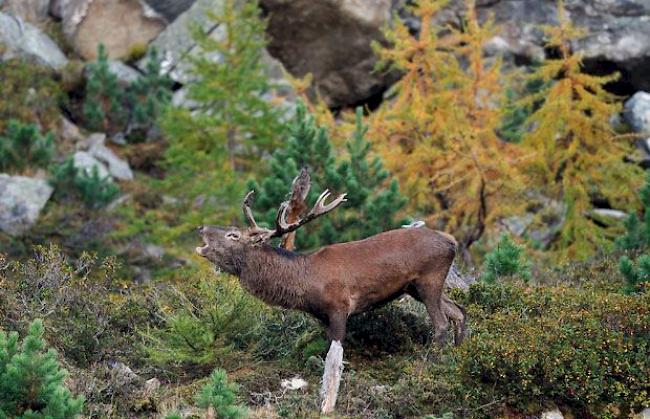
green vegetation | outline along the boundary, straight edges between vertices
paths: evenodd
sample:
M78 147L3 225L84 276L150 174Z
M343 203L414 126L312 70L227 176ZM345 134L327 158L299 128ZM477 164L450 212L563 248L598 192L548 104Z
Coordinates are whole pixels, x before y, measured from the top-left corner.
M63 100L60 87L54 79L52 74L47 70L30 62L20 59L12 59L0 63L0 79L2 83L2 96L0 100L0 132L4 132L7 127L8 121L15 120L25 123L35 123L44 130L52 130L59 121L59 105Z
M97 61L88 66L88 74L86 86L86 95L83 107L83 113L85 125L92 130L108 132L111 126L120 126L124 123L126 116L126 112L124 108L124 92L118 84L117 76L110 69L108 63L108 58L103 44L99 44Z
M38 127L34 124L23 124L16 120L9 120L5 133L0 135L0 172L13 171L19 172L29 167L46 167L49 163L54 153L54 133L49 133L42 135L39 131Z
M214 409L214 411L219 418L230 419L246 418L246 412L245 408L234 404L238 387L236 384L228 383L226 373L223 369L217 369L210 375L209 380L202 388L196 399L197 405L205 410Z
M645 287L650 280L650 255L644 255L639 257L635 265L629 257L623 256L619 262L619 268L625 279L625 285L623 289L625 293L632 294L645 291Z
M307 204L314 202L325 189L329 188L333 194L347 192L348 200L337 211L299 231L297 235L297 248L305 250L332 243L362 239L371 235L397 227L403 222L397 215L406 203L406 199L400 194L397 182L389 179L389 174L379 157L371 154L371 142L365 138L368 128L364 123L361 109L357 110L354 132L345 144L347 153L337 161L327 130L323 126L318 126L303 104L299 102L293 122L289 125L289 137L282 147L276 149L270 162L271 171L260 183L252 182L248 187L258 193L254 210L262 212L261 219L273 226L279 204L285 200L290 190L292 181L302 167L307 167L313 183L307 198Z
M55 352L51 349L47 350L43 338L44 332L43 321L35 320L29 327L28 333L20 343L17 332L13 332L8 335L0 331L0 418L40 419L53 418L59 418L64 419L77 417L81 412L84 401L83 397L73 397L68 389L63 385L67 374L60 366Z
M55 188L55 194L61 198L76 198L81 200L87 208L92 209L102 208L112 201L119 193L119 187L108 177L100 177L97 166L93 166L92 171L85 170L81 170L75 167L71 158L54 168L50 182Z
M505 276L511 276L515 275L525 280L529 280L530 274L528 263L523 259L524 247L516 244L508 234L503 234L496 246L490 253L486 254L483 272L481 279L489 283L493 283Z

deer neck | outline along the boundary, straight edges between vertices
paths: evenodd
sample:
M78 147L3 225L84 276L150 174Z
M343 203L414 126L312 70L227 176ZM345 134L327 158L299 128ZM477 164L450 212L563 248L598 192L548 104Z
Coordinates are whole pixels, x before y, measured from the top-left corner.
M241 284L251 293L269 304L294 309L301 309L305 306L303 299L307 282L307 270L306 257L283 249L272 247L268 245L247 249L243 259L239 275Z

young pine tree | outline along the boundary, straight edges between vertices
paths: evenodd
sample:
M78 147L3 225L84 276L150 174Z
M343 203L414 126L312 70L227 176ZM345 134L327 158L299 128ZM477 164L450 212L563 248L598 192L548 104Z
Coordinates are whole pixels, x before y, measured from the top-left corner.
M405 75L396 86L396 99L388 102L373 116L371 135L378 140L388 168L396 174L419 210L429 215L430 221L438 221L455 234L464 247L479 239L490 222L497 217L514 211L511 197L517 192L517 172L514 168L520 153L513 145L501 141L496 135L501 119L500 103L503 95L500 59L490 64L483 59L483 46L497 31L490 20L481 26L478 22L473 1L466 1L467 14L463 26L443 39L439 39L440 28L433 25L432 19L447 1L426 0L417 3L412 12L422 21L419 37L414 39L400 21L385 33L391 46L377 49L381 60L402 71Z
M624 224L625 228L625 233L616 240L616 247L622 250L631 250L644 247L650 243L650 171L646 171L645 185L641 188L639 196L643 207L643 217L640 221L635 212L631 213L626 220Z
M42 167L48 165L54 153L54 136L52 132L42 136L36 124L24 124L16 120L10 120L7 125L6 132L0 135L0 172L5 172L11 170L21 171L30 166Z
M209 381L202 388L196 399L197 406L204 409L213 411L215 417L226 419L237 419L246 417L246 409L235 404L238 387L236 384L228 382L226 372L221 369L216 369L210 376Z
M389 175L378 156L371 156L371 144L365 137L368 127L364 125L361 109L357 111L355 129L351 138L346 141L347 155L337 164L327 130L317 125L313 116L308 113L304 104L298 103L294 120L289 127L289 139L273 154L270 165L271 171L260 184L253 182L249 186L258 193L254 209L264 214L260 219L266 221L268 225L273 225L279 204L288 198L293 179L302 167L306 167L311 177L311 188L306 201L307 205L313 204L321 192L328 188L334 194L347 192L348 201L325 217L298 230L296 241L298 249L305 250L332 243L357 240L398 226L402 221L397 219L396 215L406 202L401 195L396 181L388 182Z
M96 62L89 65L87 82L86 87L86 94L83 106L83 112L85 125L90 129L104 132L108 132L113 125L122 126L126 117L124 110L124 90L119 87L117 77L110 70L108 63L108 58L103 44L99 44L98 49L98 57Z
M20 343L16 332L8 334L0 331L0 418L46 419L51 418L69 419L77 417L81 412L84 402L83 397L74 398L64 384L66 373L59 365L56 354L52 349L46 350L43 338L44 328L41 320L35 320L29 327L28 335Z
M517 275L523 279L528 280L530 276L529 266L524 257L524 247L516 244L509 235L503 233L496 247L485 256L484 271L480 279L488 283L494 283L503 276Z
M548 38L546 47L558 51L558 58L548 59L538 67L531 77L544 83L544 88L528 97L527 102L543 101L541 105L527 120L532 129L522 140L534 153L534 157L527 162L527 172L531 174L533 182L554 198L564 200L567 206L566 220L556 247L563 255L571 257L586 257L598 248L608 247L611 242L604 229L597 226L586 216L593 206L593 200L605 200L613 207L630 207L634 200L633 190L638 183L638 170L635 166L624 162L624 156L631 151L630 144L617 140L609 121L611 116L617 113L620 107L614 96L606 91L604 85L616 79L617 75L599 76L584 74L581 64L582 54L570 51L571 42L586 35L584 30L573 26L566 13L563 2L558 1L558 25L542 27Z
M132 109L132 115L129 128L129 131L137 131L142 133L141 136L146 136L146 130L154 125L163 108L171 101L173 80L168 75L161 75L161 63L156 49L152 48L148 51L144 74L131 84L127 92L129 103ZM132 133L129 137L133 137Z
M639 257L635 266L631 259L624 255L620 260L619 265L619 269L625 280L625 286L624 284L623 292L627 294L635 294L643 291L644 284L650 282L650 256L644 255Z
M218 12L208 12L209 17L224 35L217 38L201 28L195 28L193 36L201 53L192 58L192 80L189 84L188 98L197 105L191 112L186 109L173 109L165 118L164 124L171 143L170 155L176 156L184 153L189 160L194 153L226 153L231 170L256 169L255 163L263 153L272 149L282 134L282 126L279 111L271 106L263 97L271 88L262 59L263 50L266 44L265 35L265 22L259 18L259 9L256 1L245 2L226 0ZM189 130L196 131L197 135L186 137L180 134ZM218 63L214 59L215 55L219 57Z

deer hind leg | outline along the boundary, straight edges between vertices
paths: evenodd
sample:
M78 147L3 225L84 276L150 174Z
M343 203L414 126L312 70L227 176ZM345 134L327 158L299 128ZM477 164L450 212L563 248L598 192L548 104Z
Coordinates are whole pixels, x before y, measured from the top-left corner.
M442 294L445 276L440 276L442 274L433 272L415 281L415 286L420 300L424 303L434 328L434 338L436 343L442 347L446 339L447 330L449 325L449 321L447 315L443 309L443 303Z
M454 326L454 342L456 346L460 345L465 337L466 333L466 326L465 313L463 308L448 297L443 292L442 297L442 304L443 310L446 316L451 319Z

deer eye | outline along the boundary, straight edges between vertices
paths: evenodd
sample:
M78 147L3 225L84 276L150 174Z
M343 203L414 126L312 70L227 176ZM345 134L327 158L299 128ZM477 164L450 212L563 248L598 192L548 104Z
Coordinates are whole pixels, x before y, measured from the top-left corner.
M238 232L229 232L224 236L228 239L233 240L238 240L241 238L241 234Z

